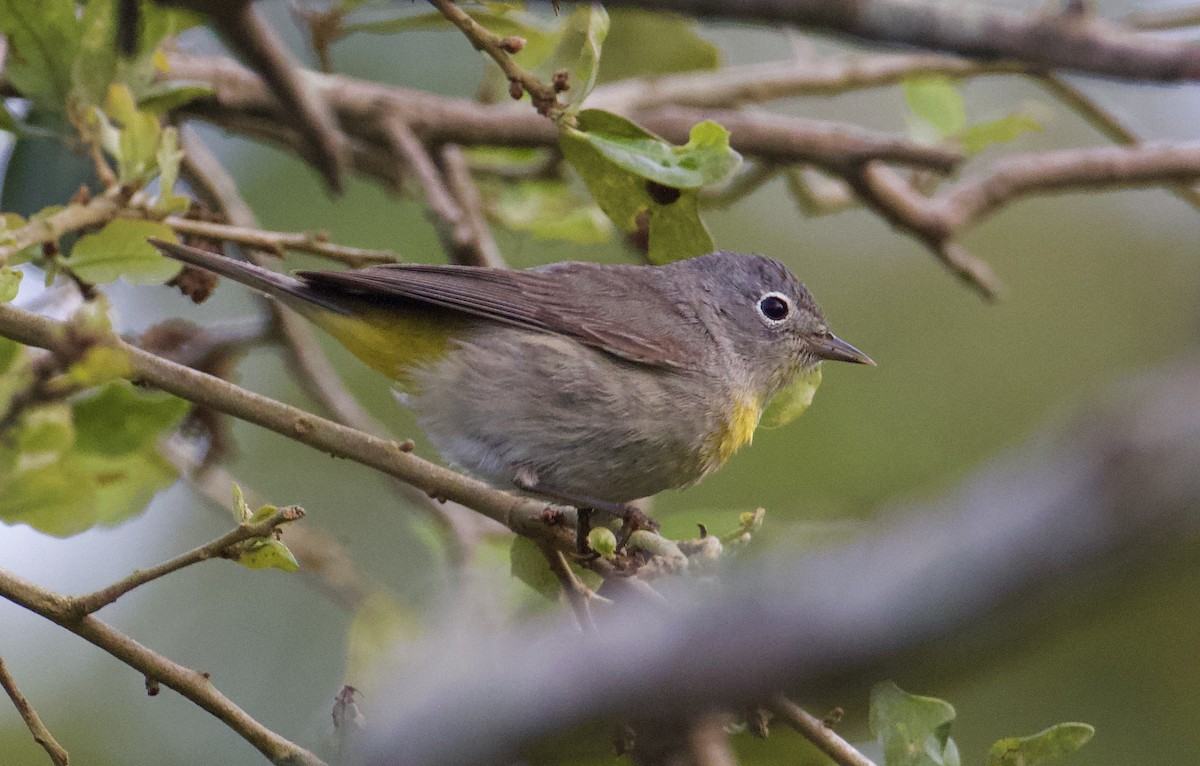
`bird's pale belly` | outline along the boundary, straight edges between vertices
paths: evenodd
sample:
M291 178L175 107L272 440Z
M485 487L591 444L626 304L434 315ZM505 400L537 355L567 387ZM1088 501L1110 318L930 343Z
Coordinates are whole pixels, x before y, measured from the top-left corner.
M731 396L692 372L643 366L557 336L507 328L491 327L472 333L434 365L415 372L411 402L423 430L446 459L502 488L522 485L532 479L537 485L560 495L589 497L619 503L693 483L721 465L737 448L748 442L760 415L756 404L731 401Z

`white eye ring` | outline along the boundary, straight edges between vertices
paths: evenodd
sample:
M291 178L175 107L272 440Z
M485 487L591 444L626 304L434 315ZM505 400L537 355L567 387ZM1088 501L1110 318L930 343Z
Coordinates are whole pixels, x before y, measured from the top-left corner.
M762 295L755 304L756 309L764 321L771 325L777 325L786 321L793 311L793 303L788 296L778 292L769 292Z

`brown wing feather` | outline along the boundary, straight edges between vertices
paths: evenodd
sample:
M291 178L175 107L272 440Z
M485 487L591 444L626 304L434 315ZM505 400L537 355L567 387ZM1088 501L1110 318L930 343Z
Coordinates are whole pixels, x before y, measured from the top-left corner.
M577 263L523 271L447 265L391 265L344 271L301 271L296 275L311 287L331 290L371 300L415 301L435 305L504 324L571 337L615 355L640 363L680 367L690 363L682 345L671 342L683 336L686 317L681 314L683 306L661 290L659 274L654 268Z

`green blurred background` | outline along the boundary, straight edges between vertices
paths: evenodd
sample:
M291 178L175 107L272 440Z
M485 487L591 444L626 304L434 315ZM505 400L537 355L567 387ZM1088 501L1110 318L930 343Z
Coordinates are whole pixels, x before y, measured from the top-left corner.
M970 235L965 243L1006 280L1005 300L987 306L940 269L924 249L861 210L815 219L801 216L779 180L729 208L705 216L719 246L768 254L786 261L814 292L837 333L875 357L879 369L831 367L812 409L791 427L758 433L753 445L696 489L662 495L654 504L668 536L692 536L698 521L718 530L732 528L740 511L766 507L768 544L802 543L871 516L886 501L932 499L1043 425L1058 422L1123 376L1197 350L1200 215L1162 190L1037 198L1016 204ZM1095 724L1097 738L1068 763L1113 766L1135 763L1200 763L1200 558L1124 574L1100 613L1059 609L1042 622L1044 631L1002 655L927 677L920 668L896 680L909 691L945 697L959 709L954 731L966 763L980 763L990 742L1069 719ZM126 597L101 616L187 666L211 671L218 687L262 722L303 745L315 745L328 730L331 699L344 677L348 615L294 577L215 563L193 567ZM149 699L137 674L63 631L6 603L0 605L0 653L76 764L255 764L261 757L219 723L170 691ZM420 515L402 507L386 482L363 467L338 461L254 427L238 424L234 474L275 503L298 503L310 511L305 523L334 532L365 569L393 588L415 616L444 608L443 576ZM327 229L339 243L396 248L411 260L439 260L440 252L421 205L359 180L331 201L311 171L284 153L206 131L266 228ZM181 485L158 497L146 514L118 527L57 541L18 527L0 529L1 564L47 587L74 593L91 589L223 533L230 522ZM484 65L461 38L449 33L413 32L398 38L351 38L334 48L335 65L344 73L454 95L472 95ZM1029 81L994 77L964 86L970 117L983 120L1034 104L1047 129L982 155L967 173L1008 151L1039 151L1104 142ZM1195 138L1200 106L1195 90L1078 81L1148 138ZM123 330L138 330L172 315L210 323L253 314L258 305L236 286L224 286L210 302L195 308L171 290L120 285L114 292ZM898 87L841 97L795 100L777 107L791 113L904 132L906 109ZM35 197L78 184L73 168L41 141L20 146L4 193ZM499 245L513 267L569 258L616 262L631 258L619 245L580 247L499 232ZM710 24L702 33L720 45L729 64L792 56L791 43L782 32ZM348 383L401 436L417 436L410 417L395 405L387 384L330 343L327 347ZM277 351L260 348L238 368L241 385L308 407ZM745 763L797 763L815 757L798 737L779 729L768 742L735 738ZM19 766L46 762L11 708L0 704L0 765ZM602 731L555 742L560 762L612 762ZM502 553L484 552L475 568L481 576L507 577ZM866 697L838 702L861 720ZM273 3L270 18L290 30L286 10ZM195 35L188 40L211 50L211 40ZM821 53L846 49L822 40ZM866 739L852 724L847 737Z

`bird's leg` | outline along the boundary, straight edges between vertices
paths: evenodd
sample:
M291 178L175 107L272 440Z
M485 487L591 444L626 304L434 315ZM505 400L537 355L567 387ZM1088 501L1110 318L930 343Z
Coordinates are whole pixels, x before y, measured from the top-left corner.
M616 551L623 550L633 533L641 528L656 532L660 525L635 506L603 500L597 498L560 492L542 485L537 479L526 474L522 474L514 478L514 484L523 491L573 506L577 509L577 550L583 555L591 552L587 540L591 527L591 519L594 511L601 511L622 519L622 528L618 537Z

